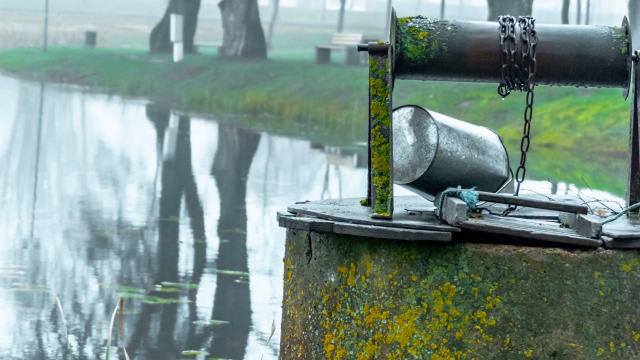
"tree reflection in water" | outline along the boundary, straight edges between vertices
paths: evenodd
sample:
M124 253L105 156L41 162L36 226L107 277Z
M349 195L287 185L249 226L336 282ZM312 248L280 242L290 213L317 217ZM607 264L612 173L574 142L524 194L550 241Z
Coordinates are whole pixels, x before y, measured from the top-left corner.
M220 123L219 128L218 148L211 171L218 187L220 196L220 216L218 224L218 235L221 240L217 262L217 270L248 272L247 257L247 234L246 186L249 170L260 140L260 134L226 125ZM251 324L251 308L248 282L238 280L236 276L226 275L218 272L212 319L229 321L229 325L214 328L214 336L209 352L217 357L236 359L243 359Z
M170 111L161 109L150 103L147 107L147 116L154 125L157 133L158 152L164 154L162 163L160 205L158 223L157 268L154 283L171 282L180 282L178 271L180 228L179 218L183 198L188 213L194 241L193 266L189 283L198 285L205 269L207 246L202 205L199 199L192 167L189 117L181 116L172 124ZM171 359L179 357L183 349L201 349L209 342L208 351L212 356L233 359L243 359L251 324L251 308L248 281L240 280L235 276L218 273L211 320L228 320L229 324L205 328L199 334L194 323L198 318L196 306L197 288L188 290L189 323L184 343L175 339L179 303L166 304L159 308L153 305L143 305L127 348L134 355L144 343L148 343L153 312L160 311L160 321L155 348L150 348L147 357L154 359ZM247 226L246 201L246 182L250 166L261 136L251 131L220 125L218 147L211 171L217 185L220 196L220 218L218 222L218 235L221 241L218 254L217 269L248 273L246 235ZM162 298L178 298L178 293L163 293Z
M74 359L104 359L110 317L121 293L126 292L123 337L112 345L125 346L133 360L197 359L181 353L186 350L203 350L209 353L205 358L259 358L261 353L271 359L278 357L278 329L268 348L264 348L273 319L278 325L281 297L284 230L277 227L272 215L294 201L318 198L324 186L326 197L340 196L339 172L345 171L345 194L355 194L364 185L364 170L352 171L351 166L333 162L328 177L324 176L328 161L324 149L312 149L306 141L256 133L212 121L176 115L158 105L71 90L48 83L43 92L39 84L8 81L0 75L0 92L8 106L0 107L0 204L3 215L0 220L0 307L4 313L0 329L0 359L65 359L66 342L61 318L51 291L56 292L64 308ZM158 291L154 287L164 282L200 285L195 288L169 292ZM181 303L146 304L143 298L152 296ZM230 322L223 325L202 325L211 319ZM17 95L6 97L7 88ZM236 274L252 272L250 277Z

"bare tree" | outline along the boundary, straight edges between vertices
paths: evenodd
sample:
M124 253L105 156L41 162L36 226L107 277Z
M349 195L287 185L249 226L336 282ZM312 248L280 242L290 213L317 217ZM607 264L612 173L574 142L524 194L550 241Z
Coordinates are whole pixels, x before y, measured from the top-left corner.
M589 25L590 19L590 12L591 0L587 0L586 5L586 12L585 25Z
M569 24L569 14L570 0L563 0L563 4L561 14L561 20L562 24Z
M184 53L194 53L194 40L201 0L171 0L168 5L164 15L160 22L152 30L149 40L149 48L151 53L173 53L173 45L170 39L170 15L175 13L183 15L183 33Z
M267 44L269 49L273 48L272 47L272 41L274 26L276 22L278 14L279 6L279 0L274 0L274 7L271 19L271 21L269 25L269 29L267 37Z
M488 21L497 21L498 17L502 15L522 16L527 15L531 15L532 9L533 0L487 0L488 8L489 9L488 16Z
M223 31L223 44L219 51L219 55L226 57L261 58L266 58L267 51L265 38L259 15L257 0L222 0L218 5L221 11Z
M340 5L338 21L336 33L337 32L339 33L343 31L344 17L345 10L346 0L340 0Z
M577 9L576 20L576 24L579 25L581 24L581 0L577 0Z

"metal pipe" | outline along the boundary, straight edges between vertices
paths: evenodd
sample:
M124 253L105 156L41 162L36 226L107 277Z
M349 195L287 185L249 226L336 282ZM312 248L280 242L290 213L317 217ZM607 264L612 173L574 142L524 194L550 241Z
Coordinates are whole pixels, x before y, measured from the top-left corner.
M396 79L406 79L436 81L485 82L499 84L502 80L501 69L502 65L500 40L497 22L444 21L420 17L397 18L393 13L390 39L393 50L393 73ZM536 85L622 88L624 98L628 94L631 65L631 37L626 16L621 26L587 26L536 24L538 35ZM517 42L516 61L522 57L521 41ZM516 38L520 40L520 28L516 25Z

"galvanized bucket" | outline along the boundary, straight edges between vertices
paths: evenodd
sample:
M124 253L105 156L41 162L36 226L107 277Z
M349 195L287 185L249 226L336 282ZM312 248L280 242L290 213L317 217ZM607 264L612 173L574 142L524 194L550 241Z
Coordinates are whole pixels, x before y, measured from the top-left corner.
M497 192L506 186L511 180L508 153L500 137L490 129L470 124L415 105L407 105L394 109L393 114L393 158L394 182L420 195L429 200L433 200L436 193L451 187L475 188L480 191Z

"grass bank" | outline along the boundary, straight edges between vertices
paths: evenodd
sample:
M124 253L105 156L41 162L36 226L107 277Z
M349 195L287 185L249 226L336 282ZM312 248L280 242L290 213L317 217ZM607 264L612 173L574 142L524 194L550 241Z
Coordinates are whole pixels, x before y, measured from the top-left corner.
M0 52L0 70L24 78L78 84L108 93L129 96L144 96L188 112L210 114L251 127L289 135L300 136L333 145L349 146L366 140L367 96L367 68L337 65L316 66L309 60L291 60L284 57L261 62L223 59L206 55L188 55L182 63L174 64L169 56L153 55L137 50L86 49L78 47L53 47L45 55L37 48L10 49ZM534 118L531 130L534 154L546 154L543 162L532 162L530 173L539 178L549 177L580 184L583 177L589 179L590 185L617 193L624 191L624 161L628 143L629 104L623 100L618 89L587 89L538 87L536 91ZM505 102L496 94L496 84L476 84L397 81L394 96L394 107L411 102L462 120L492 128L501 135L514 158L519 145L523 122L524 98L523 94L513 94Z

